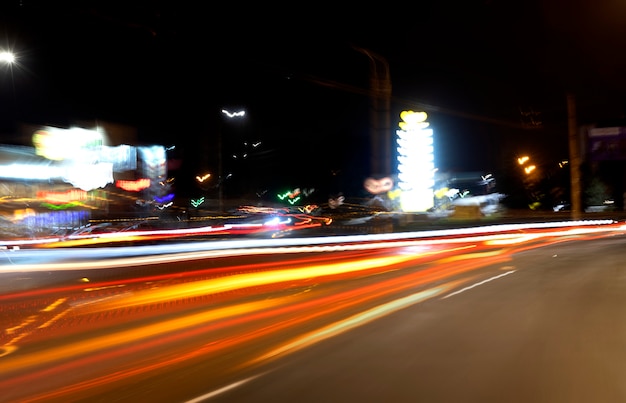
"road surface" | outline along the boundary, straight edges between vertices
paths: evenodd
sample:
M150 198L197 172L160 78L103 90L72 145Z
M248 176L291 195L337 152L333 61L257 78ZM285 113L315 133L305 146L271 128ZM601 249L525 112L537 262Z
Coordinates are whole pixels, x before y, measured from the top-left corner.
M179 402L337 402L356 401L379 402L626 402L626 387L621 377L626 371L626 242L621 225L594 227L529 229L423 238L371 239L320 245L191 252L55 261L47 266L31 256L20 265L2 266L3 292L0 297L3 328L0 364L0 401Z

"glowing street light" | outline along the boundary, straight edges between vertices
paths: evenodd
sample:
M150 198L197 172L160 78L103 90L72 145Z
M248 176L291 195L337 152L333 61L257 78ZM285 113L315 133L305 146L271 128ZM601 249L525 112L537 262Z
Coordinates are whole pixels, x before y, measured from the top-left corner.
M525 173L528 175L534 171L535 171L536 167L535 165L531 165L524 168Z
M241 117L245 116L245 111L231 112L227 111L229 110L222 109L222 113L223 113L230 118L237 117Z
M0 53L0 62L8 64L10 64L14 63L16 59L14 54L11 52L3 51L1 52Z
M196 176L196 180L200 183L201 183L210 178L212 174L208 173L201 176Z

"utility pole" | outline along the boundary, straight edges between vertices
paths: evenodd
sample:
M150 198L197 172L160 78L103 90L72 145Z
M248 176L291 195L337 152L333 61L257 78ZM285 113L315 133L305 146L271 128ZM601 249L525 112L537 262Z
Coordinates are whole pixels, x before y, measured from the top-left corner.
M371 174L378 174L386 176L392 173L391 158L391 127L390 122L391 88L391 84L388 61L385 58L367 49L354 47L354 49L366 55L370 60L370 149L370 166Z
M223 119L219 121L218 142L218 194L219 212L222 213L224 212L224 189L223 189L225 181L230 175L224 177L223 162L223 132L224 128ZM231 112L223 108L220 112L224 115L229 119L238 118L242 118L245 116L246 112L242 110L235 112Z
M572 220L580 220L582 215L581 190L581 179L580 170L581 162L579 146L579 140L576 113L576 107L575 98L572 93L567 93L568 125L569 152L570 168L570 175L572 215Z
M222 215L224 211L223 188L223 153L222 134L223 126L220 121L219 126L218 133L218 212Z

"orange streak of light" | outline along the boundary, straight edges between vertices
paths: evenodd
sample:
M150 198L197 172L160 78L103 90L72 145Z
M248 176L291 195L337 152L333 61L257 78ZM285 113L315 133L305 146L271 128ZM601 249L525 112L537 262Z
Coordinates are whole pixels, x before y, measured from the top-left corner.
M229 320L229 326L246 321L256 320L260 317L274 316L290 311L302 311L304 305L317 308L313 309L313 314L282 323L277 326L263 328L257 331L210 343L203 348L175 358L139 368L123 371L86 382L55 392L54 394L95 386L162 367L203 354L245 342L280 329L340 310L403 289L409 288L445 275L433 276L433 273L425 277L421 271L401 278L376 284L356 290L293 306L259 313L255 315L247 315ZM115 355L128 354L135 350L142 350L154 345L172 341L173 338L189 337L189 332L176 335L171 334L167 338L155 336L176 331L223 317L263 310L278 306L279 301L275 300L271 304L266 300L266 305L257 303L241 305L235 309L227 308L221 311L221 315L212 311L145 327L81 343L57 350L55 354L50 352L43 357L30 357L30 360L21 359L18 363L28 366L40 365L43 358L50 362L56 360L67 360L73 355L91 353L90 357L72 361L62 366L58 365L46 372L51 375L71 366L94 364L110 358L111 352L92 355L96 351L111 348L122 344L135 342L141 339L153 337L152 343L143 342L132 347L117 351ZM480 266L479 261L474 264L459 268L448 268L448 275ZM0 365L0 371L16 370L15 361L8 361ZM203 332L227 325L223 323L197 329L192 333ZM44 375L40 372L12 380L16 382L25 382L30 377ZM318 309L325 306L326 310ZM2 367L9 364L8 368Z

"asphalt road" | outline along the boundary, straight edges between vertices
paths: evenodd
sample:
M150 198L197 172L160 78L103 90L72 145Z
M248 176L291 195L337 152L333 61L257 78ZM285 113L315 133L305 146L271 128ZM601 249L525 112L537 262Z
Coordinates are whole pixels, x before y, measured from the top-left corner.
M626 387L622 379L626 369L626 239L621 225L597 228L546 228L423 239L363 240L319 245L215 251L192 251L138 256L132 252L105 259L56 261L50 267L31 256L0 279L13 284L0 294L0 309L4 331L0 336L0 402L203 402L591 402L626 402Z
M483 268L494 276L504 273L511 273L447 298L440 295L318 344L268 368L267 372L213 398L214 402L456 402L625 402L626 396L626 238L619 238L559 244L514 255L512 261Z

